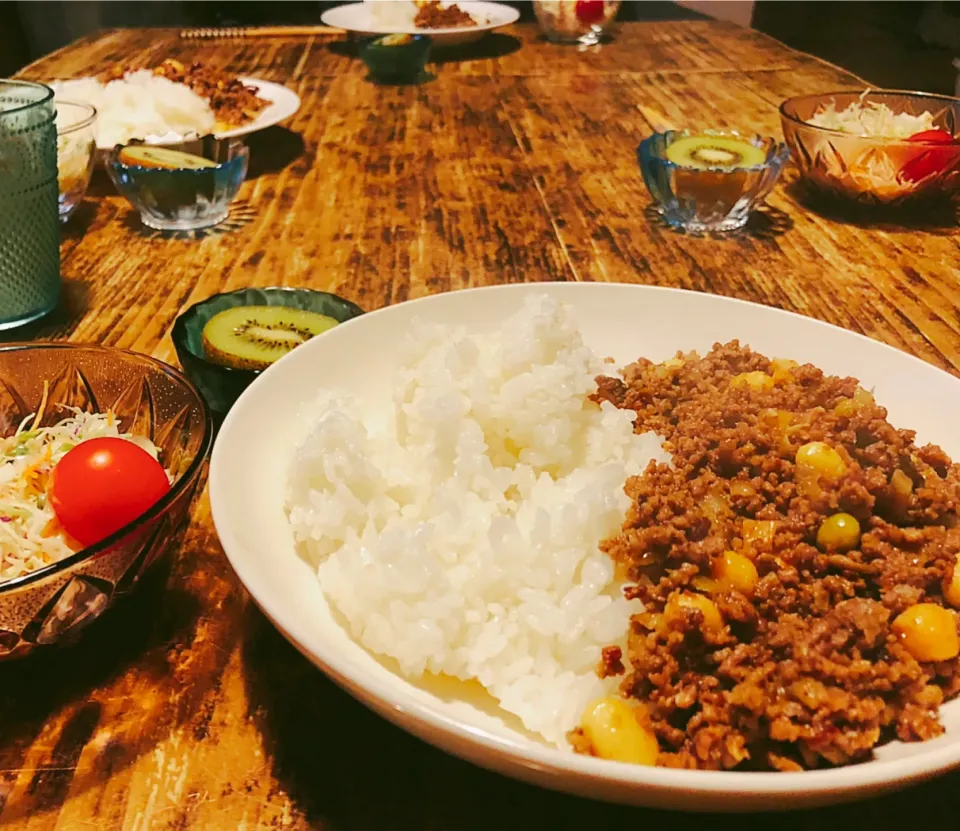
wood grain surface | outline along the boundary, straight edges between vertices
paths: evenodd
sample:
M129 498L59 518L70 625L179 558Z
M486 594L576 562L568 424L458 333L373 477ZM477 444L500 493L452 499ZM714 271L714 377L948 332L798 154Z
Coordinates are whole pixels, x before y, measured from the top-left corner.
M432 64L430 81L414 87L376 87L345 42L322 38L188 43L166 30L115 31L83 40L23 70L32 79L75 78L125 63L145 65L170 57L208 61L294 88L304 104L291 121L251 137L251 174L228 226L196 240L148 234L101 173L63 238L64 303L49 319L13 337L51 337L128 347L174 361L169 331L179 311L212 293L249 285L299 285L335 291L370 309L435 292L504 281L603 280L677 286L744 298L818 317L891 344L954 372L960 368L956 221L906 228L831 218L809 210L786 180L743 235L721 240L679 235L658 223L636 167L635 146L650 129L637 105L652 107L682 125L779 132L777 104L794 93L862 86L864 82L751 31L713 22L626 24L612 44L583 50L548 45L532 27L518 26ZM289 646L252 605L228 566L217 541L205 497L198 501L190 534L170 570L101 621L74 647L3 667L0 688L0 825L20 829L447 829L646 827L800 830L892 827L956 828L957 775L863 804L775 817L694 817L600 805L514 783L446 756L381 721L336 688Z

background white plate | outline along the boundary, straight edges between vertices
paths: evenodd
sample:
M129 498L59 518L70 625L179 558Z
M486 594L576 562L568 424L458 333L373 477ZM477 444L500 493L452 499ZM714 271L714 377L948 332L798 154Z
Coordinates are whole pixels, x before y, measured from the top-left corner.
M284 85L249 77L239 77L243 83L257 88L257 96L271 103L259 113L255 120L244 126L216 134L218 138L228 138L239 137L259 131L275 125L294 115L299 110L301 102L297 93Z
M368 3L353 3L336 7L325 12L320 18L324 24L364 36L400 33L407 34L421 34L430 36L436 45L449 46L476 41L488 32L513 23L519 18L519 11L501 3L472 0L457 3L467 13L484 16L489 22L485 24L471 27L436 29L421 29L410 26L388 26L373 17Z
M258 96L270 103L259 114L257 118L244 126L216 134L217 138L229 138L240 137L257 132L289 118L297 112L301 103L299 97L294 91L283 85L255 78L239 76L239 80L247 85L256 87ZM102 145L98 143L97 150L103 152L108 152L113 149L113 145ZM174 143L181 141L179 136L169 142ZM67 100L75 100L68 94L63 97ZM156 144L163 144L163 141L152 141Z
M876 761L834 770L796 773L745 773L672 770L625 765L559 751L526 737L484 701L468 701L403 680L356 644L333 618L312 569L297 557L283 510L286 472L295 448L307 429L312 402L322 388L337 385L366 400L384 391L397 347L415 319L466 324L476 329L492 327L517 308L525 295L545 292L573 305L587 344L624 364L641 356L662 361L680 350L708 350L714 342L736 339L767 354L813 362L827 372L858 377L888 409L893 424L917 430L919 442L935 441L956 459L960 454L956 415L960 410L960 379L890 347L818 321L758 305L705 294L636 285L555 283L503 286L447 293L389 307L354 319L295 350L267 371L243 394L226 419L212 453L210 491L214 521L230 563L265 614L298 649L350 693L385 718L442 749L499 772L556 789L607 800L684 810L779 810L859 798L921 780L960 764L960 700L951 701L941 712L948 733L928 743L886 745Z

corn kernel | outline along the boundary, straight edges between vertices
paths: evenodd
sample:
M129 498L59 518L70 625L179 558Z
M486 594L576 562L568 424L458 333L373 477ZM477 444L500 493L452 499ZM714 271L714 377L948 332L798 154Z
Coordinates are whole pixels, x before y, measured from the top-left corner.
M758 544L771 545L776 532L776 521L743 519L741 534L743 540L745 553L749 555L755 555Z
M900 638L901 642L906 649L917 661L926 662L950 660L960 654L960 637L958 637L954 613L944 607L931 603L920 603L909 607L894 620L891 628Z
M712 572L714 577L723 589L737 591L748 596L752 594L759 580L758 572L752 561L742 554L734 551L726 551L712 562Z
M771 372L774 383L791 382L794 378L792 371L799 365L796 361L785 359L776 358L771 361Z
M771 389L774 385L774 378L761 371L755 371L751 372L741 373L731 378L731 386L738 388L747 387L754 390L766 390Z
M842 456L833 448L824 442L816 441L801 446L796 453L795 462L802 473L812 475L829 480L835 480L844 474L847 468Z
M850 418L857 414L857 408L856 404L852 398L843 398L834 406L834 413L838 416L846 418Z
M595 754L601 758L622 762L652 766L656 764L659 748L655 735L640 723L633 707L618 697L608 696L595 701L588 706L581 720L581 729L590 742Z
M850 551L858 546L860 539L860 524L852 515L845 513L837 513L829 517L821 524L816 537L818 545L824 550L843 552Z
M671 596L667 603L667 612L681 608L700 612L703 619L703 630L709 634L716 634L720 632L724 625L722 616L716 604L708 598L702 595L684 591Z

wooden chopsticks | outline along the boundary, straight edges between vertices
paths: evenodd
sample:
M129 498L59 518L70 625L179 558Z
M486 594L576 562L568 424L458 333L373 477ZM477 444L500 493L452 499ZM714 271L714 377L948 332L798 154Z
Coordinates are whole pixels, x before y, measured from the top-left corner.
M650 125L655 132L664 132L675 129L666 116L653 108L643 105L637 105L637 108Z
M261 38L302 37L324 35L336 35L343 34L343 30L328 26L320 25L304 25L302 26L276 26L201 28L185 29L180 31L180 39L202 40Z

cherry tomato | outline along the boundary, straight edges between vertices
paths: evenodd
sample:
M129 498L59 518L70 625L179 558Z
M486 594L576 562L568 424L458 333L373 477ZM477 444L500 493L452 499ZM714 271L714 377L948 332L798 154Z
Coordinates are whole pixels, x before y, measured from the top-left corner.
M601 22L604 16L604 4L603 0L577 0L575 7L575 15L578 21L584 24L589 25Z
M952 144L955 140L953 135L945 130L937 129L933 129L914 134L906 140L910 142L921 143L946 144Z
M84 441L66 453L53 470L50 492L51 505L64 530L84 546L95 544L146 512L169 490L170 484L163 467L144 449L122 438L104 437Z
M907 181L918 182L932 175L946 173L960 161L960 148L953 135L946 131L937 129L924 131L909 137L907 141L913 143L933 145L930 149L920 152L903 166L900 172L901 178Z

